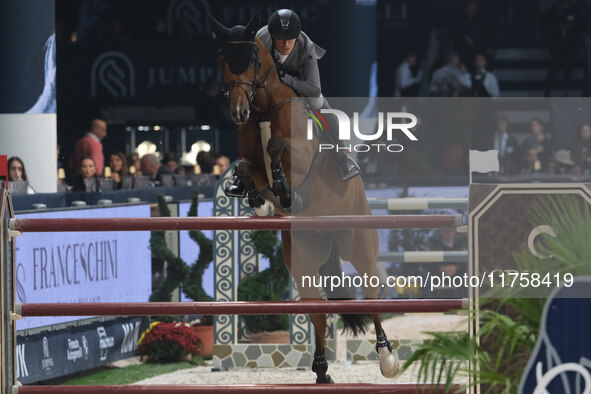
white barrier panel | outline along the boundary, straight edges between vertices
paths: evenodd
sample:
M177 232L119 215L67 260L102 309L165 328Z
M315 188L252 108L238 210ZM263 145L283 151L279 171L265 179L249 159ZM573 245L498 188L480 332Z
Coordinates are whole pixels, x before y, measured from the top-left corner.
M151 252L149 248L150 231L145 232L27 233L15 238L16 246L16 303L24 303L53 302L57 303L88 302L141 302L148 301L151 291ZM64 211L44 212L16 215L17 218L91 218L150 217L150 205L145 205ZM39 317L17 321L17 330L27 329L66 322L80 319L80 317Z

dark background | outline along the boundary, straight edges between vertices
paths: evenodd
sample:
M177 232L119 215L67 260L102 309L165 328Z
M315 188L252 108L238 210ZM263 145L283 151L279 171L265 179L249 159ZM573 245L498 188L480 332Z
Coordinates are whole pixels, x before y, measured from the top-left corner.
M54 30L54 24L55 8L53 0L24 0L20 1L0 1L0 91L0 113L23 113L32 107L43 90L44 76L44 47L47 40Z

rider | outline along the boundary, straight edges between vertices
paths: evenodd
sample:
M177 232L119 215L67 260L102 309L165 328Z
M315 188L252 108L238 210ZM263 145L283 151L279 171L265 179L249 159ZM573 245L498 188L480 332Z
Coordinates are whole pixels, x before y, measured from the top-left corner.
M273 57L275 62L279 77L283 83L287 85L300 97L306 97L309 105L316 110L323 108L330 108L321 92L321 85L317 60L323 57L326 51L313 42L301 29L300 20L296 13L288 9L280 9L271 15L267 26L262 27L257 33L257 37L261 40ZM338 165L342 182L355 177L360 173L359 167L356 162L340 150L339 154ZM226 190L226 194L232 196L241 196L245 193L243 187L237 179L233 184L229 184ZM333 142L338 142L338 127L328 127L328 133ZM333 116L326 119L332 121Z
M279 76L282 82L290 87L300 97L306 97L309 105L316 110L323 108L330 108L321 92L321 85L317 60L322 58L326 51L313 42L301 29L300 19L296 13L288 9L280 9L272 14L269 19L268 25L263 27L257 32L257 36L273 56ZM338 165L342 181L346 181L360 174L358 164L343 152L339 152L339 161ZM329 127L329 133L333 142L338 142L338 127Z

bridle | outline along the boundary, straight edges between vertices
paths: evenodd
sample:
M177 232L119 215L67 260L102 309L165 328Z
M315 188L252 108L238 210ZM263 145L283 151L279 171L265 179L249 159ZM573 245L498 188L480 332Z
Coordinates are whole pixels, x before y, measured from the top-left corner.
M254 66L254 74L252 82L240 79L235 79L227 83L227 89L224 94L227 99L229 99L231 91L236 87L240 87L247 97L249 106L256 112L260 112L259 108L253 104L253 102L257 89L266 87L266 82L272 71L275 67L274 63L264 74L261 80L257 82L257 77L259 73L261 65L261 61L258 48L255 42L251 41L230 41L223 44L225 45L245 44L254 46L254 52L253 53L255 57ZM249 93L243 85L249 86L251 88ZM223 51L220 51L220 58L224 58Z

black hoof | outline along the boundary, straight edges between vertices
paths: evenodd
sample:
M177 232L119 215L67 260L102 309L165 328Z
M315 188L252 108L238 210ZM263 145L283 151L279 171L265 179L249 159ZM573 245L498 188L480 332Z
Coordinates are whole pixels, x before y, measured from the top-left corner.
M335 383L330 376L331 375L326 375L323 377L317 377L316 382L318 384L333 384Z

